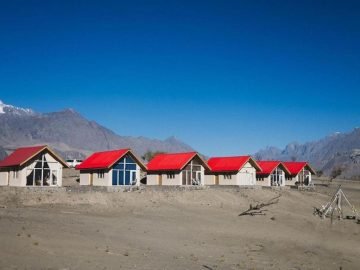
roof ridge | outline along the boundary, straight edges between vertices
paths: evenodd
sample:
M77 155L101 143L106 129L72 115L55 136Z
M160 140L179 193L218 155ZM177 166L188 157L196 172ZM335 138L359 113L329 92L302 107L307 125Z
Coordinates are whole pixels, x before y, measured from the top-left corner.
M107 150L103 150L94 152L93 154L98 153L114 152L119 151L130 150L130 148L120 148L122 149L117 149Z
M184 154L198 154L198 152L194 151L190 151L192 152L176 152L172 153L174 152L166 153L160 153L155 156L160 155L169 155Z
M238 155L236 156L217 156L211 157L208 159L217 158L236 158L243 157L241 158L246 157L251 157L251 155Z

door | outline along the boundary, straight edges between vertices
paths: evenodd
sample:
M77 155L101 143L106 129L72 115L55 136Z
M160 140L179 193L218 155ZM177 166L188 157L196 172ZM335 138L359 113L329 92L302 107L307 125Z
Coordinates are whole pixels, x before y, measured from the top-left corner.
M273 174L270 175L271 183L270 185L272 186L275 186L275 175Z
M90 178L89 181L90 181L90 185L93 185L93 173L90 173L89 178Z
M125 173L125 180L123 184L126 185L131 185L131 175L129 170L126 170Z
M202 175L201 171L198 171L197 173L197 177L196 181L197 179L197 184L200 185L202 184Z
M115 170L114 168L113 172L112 183L113 186L122 185L130 185L131 180L130 177L130 171L125 171L125 175L123 170Z
M215 185L219 185L219 175L215 175Z
M129 184L133 185L136 185L137 180L136 177L136 172L137 171L133 170L131 172L130 170L131 179L131 183Z
M52 170L51 175L50 185L52 186L56 186L57 184L57 179L58 179L57 175L58 171L56 170Z
M162 176L160 173L158 176L158 180L160 187L162 184Z

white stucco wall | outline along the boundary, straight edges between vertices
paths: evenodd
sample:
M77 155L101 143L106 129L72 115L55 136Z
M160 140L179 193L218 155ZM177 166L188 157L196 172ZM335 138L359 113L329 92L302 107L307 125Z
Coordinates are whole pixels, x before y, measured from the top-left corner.
M156 185L160 184L158 182L158 174L147 174L147 185Z
M261 186L271 186L271 179L270 175L268 176L262 177L263 180L257 179L256 180L256 185Z
M238 175L238 185L256 185L256 170L248 161L239 172Z
M111 171L107 170L103 170L104 174L104 177L102 178L99 177L99 170L85 171L81 170L80 173L80 185L85 185L102 186L111 186L112 184L112 175ZM92 183L91 181L92 179Z
M256 185L256 169L250 164L252 163L247 162L239 172L235 174L231 174L231 179L225 178L225 173L219 174L218 173L219 185L255 185ZM215 185L215 174L208 174L206 175L205 176L205 185Z
M91 174L88 172L84 171L80 171L80 185L90 185L90 178Z
M215 185L215 175L210 174L206 174L204 177L205 179L204 184L207 185Z
M287 186L295 186L295 183L298 182L298 175L295 176L288 180L289 179L286 179L285 184Z
M104 172L104 178L99 178L98 175L98 170L81 170L80 173L80 185L91 185L91 173L92 175L92 185L95 186L112 186L113 169L109 169L111 170L103 170ZM140 184L141 168L137 163L136 166L136 183L135 185L139 186Z
M15 177L15 172L14 174L15 169L10 169L9 172L9 186L26 186L26 171L23 169L21 169L17 170L17 177Z
M233 174L231 175L231 179L225 179L225 175L223 174L221 174L217 177L219 177L219 185L238 185L238 176L237 174Z
M92 185L95 186L111 186L112 184L112 173L108 170L103 170L104 174L104 177L102 178L99 177L99 175L98 171L94 171L92 175L93 178L91 179L93 180Z
M8 175L9 175L8 171L0 171L0 186L7 186L8 184Z
M156 174L148 174L147 177L147 185L159 185L159 178L162 177L162 185L171 186L175 186L182 185L182 173L176 172L178 173L174 173L174 178L168 178L166 173Z
M169 178L168 179L167 174L162 174L162 185L173 186L182 185L182 173L175 173L174 178Z

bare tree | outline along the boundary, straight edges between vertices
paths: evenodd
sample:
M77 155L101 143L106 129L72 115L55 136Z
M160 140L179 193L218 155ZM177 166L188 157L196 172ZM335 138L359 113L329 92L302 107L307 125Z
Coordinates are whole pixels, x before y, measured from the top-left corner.
M340 167L335 167L332 171L330 177L330 182L334 179L341 175L342 173L342 168Z
M155 152L148 150L142 157L142 159L146 161L150 161L155 155L164 153L165 152L157 151L153 151Z
M262 160L262 155L259 153L257 153L254 155L255 159L259 161L260 160Z

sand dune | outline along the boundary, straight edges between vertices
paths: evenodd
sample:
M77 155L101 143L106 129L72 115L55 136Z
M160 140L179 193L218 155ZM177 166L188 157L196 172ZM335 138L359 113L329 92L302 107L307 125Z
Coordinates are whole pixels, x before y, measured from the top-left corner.
M25 189L0 188L0 203L4 208L0 208L0 269L7 269L341 269L359 269L360 261L360 226L351 220L337 221L324 220L312 215L313 207L325 203L337 185L333 183L332 187L318 187L316 192L302 192L295 190L242 190L226 188L180 191L146 189L132 192L112 192L54 191L32 192ZM239 213L248 208L250 203L264 202L278 195L281 194L279 203L268 207L265 216L238 216ZM346 187L349 199L360 209L360 190L355 182Z

